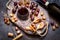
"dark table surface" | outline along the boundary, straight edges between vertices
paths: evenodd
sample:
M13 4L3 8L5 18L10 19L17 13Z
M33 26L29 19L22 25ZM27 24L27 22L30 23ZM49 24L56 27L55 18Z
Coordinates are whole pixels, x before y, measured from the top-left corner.
M16 34L16 31L13 29L15 28L13 24L12 26L12 22L10 25L7 25L5 24L3 18L4 20L4 16L3 16L5 12L6 14L6 4L8 0L0 0L0 40L12 40L12 38L8 37L7 34L9 32L14 32L12 33ZM54 30L53 32L51 27L49 27L48 34L43 38L41 38L37 36L32 36L25 34L24 35L20 40L60 40L60 28L55 31ZM3 12L4 12L4 13L3 14Z

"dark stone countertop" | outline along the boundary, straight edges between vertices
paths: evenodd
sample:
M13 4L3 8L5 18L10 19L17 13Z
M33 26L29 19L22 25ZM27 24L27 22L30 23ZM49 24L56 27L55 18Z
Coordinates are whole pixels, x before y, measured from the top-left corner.
M15 28L12 24L12 22L10 25L6 25L4 22L3 17L4 19L3 14L5 13L2 13L2 11L6 13L6 4L8 0L0 0L0 40L12 40L12 38L8 37L7 34L9 32L14 32L12 33L16 34L14 28ZM19 40L60 40L60 28L55 31L52 31L51 27L49 27L48 34L45 36L47 37L41 38L37 36L32 36L32 38L29 34L29 37L27 34L23 34L25 35Z

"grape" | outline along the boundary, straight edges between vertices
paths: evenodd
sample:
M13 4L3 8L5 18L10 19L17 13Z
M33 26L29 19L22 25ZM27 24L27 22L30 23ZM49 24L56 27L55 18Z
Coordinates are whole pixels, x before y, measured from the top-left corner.
M35 10L32 10L31 13L34 14Z
M41 9L37 9L37 12L41 11L39 10Z
M36 7L33 7L33 10L36 10Z
M31 21L35 20L34 19L33 15L31 18Z
M39 13L37 12L36 11L35 16L38 16Z
M19 6L16 6L16 10L18 7Z
M33 2L31 2L31 5L35 5L35 3Z
M51 22L51 25L54 25L54 22Z
M35 4L35 7L38 7L38 4Z
M17 4L17 2L14 2L14 6L18 5Z
M30 16L32 22L34 20L34 16L32 14Z
M33 9L33 6L30 6L30 9Z
M17 11L14 9L12 9L12 13L15 13Z

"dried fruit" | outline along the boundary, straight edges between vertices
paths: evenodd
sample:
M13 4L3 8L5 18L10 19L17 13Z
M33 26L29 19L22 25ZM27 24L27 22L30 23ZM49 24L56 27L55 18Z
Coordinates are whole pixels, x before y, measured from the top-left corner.
M43 22L39 23L39 25L37 27L37 29L43 29L45 24L43 23L45 22Z
M41 22L41 19L37 18L35 18L33 22L34 24L38 24L37 23Z
M35 25L32 24L30 25L31 31L36 32Z

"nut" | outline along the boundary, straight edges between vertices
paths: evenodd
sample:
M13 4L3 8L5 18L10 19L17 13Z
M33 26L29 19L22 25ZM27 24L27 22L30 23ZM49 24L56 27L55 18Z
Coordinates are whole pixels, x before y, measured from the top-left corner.
M9 18L5 17L4 20L5 23L9 25L10 23Z
M44 14L44 12L41 12L40 15L43 16Z
M10 21L8 21L7 23L9 26L10 22Z
M11 13L10 16L13 17L14 15L15 14Z
M58 25L58 24L55 24L56 28L60 27Z
M15 16L11 18L12 22L16 22L17 20L17 18Z
M20 30L17 30L17 34L20 34L21 33Z
M26 27L26 28L24 29L28 31L32 29L30 27Z
M15 27L16 32L18 29L19 31L18 27Z
M8 35L9 37L13 37L14 35L14 34L9 32Z
M46 17L44 16L41 17L43 18L41 19L46 20Z
M52 26L52 30L55 31L56 29L56 27L54 26Z

